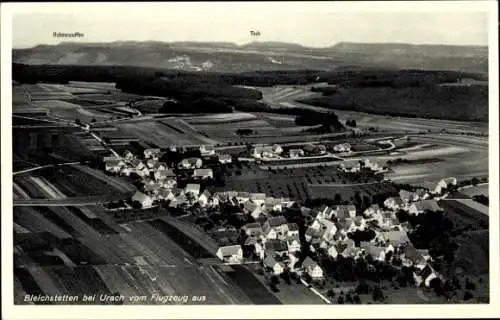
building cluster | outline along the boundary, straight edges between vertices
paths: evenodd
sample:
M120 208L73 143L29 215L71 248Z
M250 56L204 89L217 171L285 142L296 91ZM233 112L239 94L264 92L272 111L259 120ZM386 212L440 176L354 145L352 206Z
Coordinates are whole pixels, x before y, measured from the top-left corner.
M379 165L379 164L368 159L367 159L363 161L358 161L355 166L351 167L347 167L343 164L341 164L338 168L339 171L346 172L353 172L351 173L359 172L362 170L369 170L375 173L380 173L387 172L388 168Z
M333 150L336 152L350 152L351 150L351 145L348 143L341 143L343 144L338 144L333 147Z

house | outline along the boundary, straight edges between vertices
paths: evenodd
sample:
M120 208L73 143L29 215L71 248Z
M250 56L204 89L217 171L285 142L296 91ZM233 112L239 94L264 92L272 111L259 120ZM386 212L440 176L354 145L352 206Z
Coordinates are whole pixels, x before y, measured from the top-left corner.
M403 264L407 265L408 266L413 266L420 270L424 269L427 264L427 260L424 257L412 244L409 244L404 248L403 253Z
M363 251L362 249L358 247L354 247L348 246L343 250L341 254L344 258L348 258L350 257L356 259L358 259L361 255Z
M200 191L200 185L198 184L187 184L185 188L185 192L186 194L190 193L195 196L197 197L199 195Z
M249 214L255 219L257 219L261 214L262 213L261 206L258 205L250 201L244 203L243 208L244 211Z
M168 167L166 163L164 162L159 162L159 161L155 163L153 167L154 170L166 170Z
M129 161L135 158L135 156L131 151L127 150L124 151L124 156L123 156L125 160Z
M137 174L142 177L146 177L150 175L150 173L149 169L145 166L143 166L143 168L136 171ZM142 162L141 163L142 165Z
M416 285L419 286L423 284L426 287L430 287L432 279L439 278L439 276L429 264L427 264L423 269L418 271L414 273L414 277Z
M203 207L205 207L208 203L210 196L211 196L209 191L206 189L199 195L198 199L198 203Z
M249 201L250 199L250 193L248 192L238 192L236 196L237 201L240 203L245 203Z
M171 200L168 206L171 208L177 208L183 205L187 202L187 199L184 193L180 193L182 194L178 194L175 198Z
M420 188L413 193L413 201L425 200L428 199L430 195L429 194L426 189Z
M322 231L324 230L316 229L311 226L307 228L305 234L305 239L307 242L312 244L319 243L321 242L321 238L324 232Z
M335 216L336 211L330 207L326 205L324 205L320 207L318 211L318 216L317 214L316 218L320 217L324 218L331 219L334 214Z
M305 257L307 258L302 262L302 266L305 272L314 280L318 280L323 278L323 271L319 265L313 260L309 257Z
M287 254L288 252L288 247L286 242L278 239L270 239L266 241L265 246L265 247L267 254L274 256L283 256Z
M264 204L266 198L266 194L264 193L251 193L250 196L250 200L254 203L260 206Z
M163 200L172 200L175 198L175 194L173 193L171 189L163 188L159 188L157 194L157 198Z
M145 158L159 158L161 155L161 150L158 148L149 148L144 150L144 154Z
M403 203L408 204L411 200L412 202L413 197L413 193L409 191L403 189L399 191L399 196Z
M272 150L274 154L281 154L283 151L282 147L280 145L276 144L275 143L272 147Z
M322 238L326 241L331 241L337 231L337 227L336 227L334 222L323 218L319 218L314 220L311 226L311 228L318 230L321 235Z
M155 179L159 180L163 180L169 178L174 178L176 177L172 169L159 169L154 172L154 175Z
M153 194L157 194L159 190L161 187L161 185L155 183L153 184L148 184L144 185L144 189L145 193L150 195Z
M374 244L367 242L361 242L360 244L360 248L364 250L365 255L369 256L375 260L381 261L385 261L386 253L386 251L384 247L374 245Z
M268 234L270 231L274 231L277 236L281 236L283 237L287 235L288 231L288 223L286 219L282 216L275 216L277 217L272 217L268 218L266 222L264 223L263 228L264 233Z
M356 209L354 205L338 205L335 211L336 216L338 219L347 218L354 218L356 215Z
M125 164L125 163L123 160L119 159L112 159L105 162L105 170L109 172L118 173Z
M168 188L173 188L177 185L177 181L171 178L167 179L166 179L162 181L163 187Z
M257 240L255 244L254 245L256 255L261 259L263 259L265 255L265 250L264 246L261 241Z
M381 210L378 204L374 204L372 205L364 211L364 214L368 217L375 217L381 214Z
M335 246L333 245L329 247L327 251L329 256L334 259L336 259L338 256L338 252Z
M282 211L282 200L280 199L275 198L271 197L266 197L264 201L264 205L267 211Z
M219 196L217 194L213 194L209 199L209 202L210 206L214 207L219 206Z
M212 169L195 169L194 172L193 177L199 179L209 179L207 178L213 179L213 173Z
M147 195L139 191L135 191L137 192L131 197L132 201L135 201L140 202L143 208L151 207L153 203L153 199Z
M218 158L219 163L223 164L227 164L232 162L232 158L231 155L227 154L220 154L219 153Z
M158 160L156 159L149 159L146 161L146 165L149 169L153 169L154 167L158 162Z
M287 235L290 237L291 236L298 236L299 234L299 226L295 223L288 223L288 231Z
M215 147L212 145L201 145L199 149L201 156L210 156L215 155Z
M232 264L239 264L242 262L243 258L243 251L241 247L241 245L232 245L228 246L225 246L219 247L216 253L216 256L221 260L227 263Z
M427 199L429 200L424 200L417 202L414 203L410 206L409 211L410 214L417 215L426 211L436 212L440 211L444 211L443 210L439 205L436 200L432 199Z
M384 206L389 209L394 210L398 210L403 208L404 207L404 203L403 202L400 198L390 197L391 198L387 198L384 202Z
M130 176L131 172L135 172L135 169L127 167L128 166L122 166L121 169L120 173L121 175Z
M334 146L333 150L336 152L347 152L351 151L351 145L348 143L344 143L342 144L338 144Z
M391 230L393 231L388 231L380 232L380 237L387 243L391 244L395 247L396 247L410 243L410 241L405 231L399 230Z
M292 158L296 158L303 157L304 155L304 151L301 149L290 149L289 152L289 157Z
M295 255L297 254L289 253L288 258L289 259L288 264L288 268L291 272L295 272L297 271L296 266L299 261L299 258Z
M181 169L190 169L201 168L202 164L202 159L194 157L190 157L192 158L186 158L181 161L178 165L178 168Z
M268 269L272 270L273 274L278 275L279 275L284 272L285 268L284 264L280 262L279 261L278 263L274 257L269 255L263 261L264 266Z
M292 235L294 236L289 236L286 238L286 242L288 250L288 252L292 252L291 253L297 252L301 250L301 245L300 240L298 235Z
M448 177L450 178L444 178L438 182L434 190L434 193L437 194L441 194L443 191L451 186L455 186L457 183L457 179L453 177Z
M144 168L144 163L140 160L136 158L131 158L133 159L128 159L127 161L130 166L131 167L137 169L135 170L139 170L143 168Z
M320 144L316 145L316 147L315 152L320 155L325 155L327 153L327 149L326 146L322 145L323 144Z
M261 225L258 223L248 223L242 227L242 230L246 232L244 233L248 236L253 237L257 237L261 235L262 235L263 231Z

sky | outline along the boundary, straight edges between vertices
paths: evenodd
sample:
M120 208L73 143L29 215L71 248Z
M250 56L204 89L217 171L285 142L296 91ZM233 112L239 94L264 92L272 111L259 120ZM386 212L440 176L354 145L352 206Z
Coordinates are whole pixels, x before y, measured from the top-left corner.
M376 6L360 2L346 5L328 2L316 2L218 3L214 2L202 3L179 2L175 3L150 3L144 4L130 3L114 4L98 3L94 4L78 3L74 4L26 7L20 12L12 14L13 48L31 47L40 44L58 44L62 39L53 37L53 32L71 33L76 32L84 33L84 37L70 40L78 42L102 42L132 40L140 41L153 40L169 42L180 41L217 41L244 44L255 40L291 42L313 47L330 46L342 41L355 42L392 42L422 44L488 45L488 15L484 8L456 4L446 7L433 4L411 6L412 2L399 3L394 2ZM250 30L260 30L260 37L251 37Z

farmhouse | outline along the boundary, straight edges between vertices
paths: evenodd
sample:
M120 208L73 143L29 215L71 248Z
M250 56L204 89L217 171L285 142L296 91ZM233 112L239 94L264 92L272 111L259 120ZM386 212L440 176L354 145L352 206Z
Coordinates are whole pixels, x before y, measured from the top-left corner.
M318 214L316 217L317 220L319 217L324 218L331 219L333 215L334 215L336 211L328 206L324 205L318 210Z
M135 156L131 151L127 150L124 151L124 156L125 160L129 161L135 158Z
M151 149L146 149L144 150L144 154L145 158L149 159L150 158L159 158L161 155L161 150L158 148L149 148Z
M394 210L398 210L403 208L404 206L404 205L403 201L399 198L389 197L391 198L387 198L384 202L384 206L389 209Z
M281 256L281 257L287 254L288 252L288 247L286 242L281 240L275 239L269 239L265 244L266 252L268 255L275 256Z
M349 246L344 249L341 254L344 258L348 258L350 257L356 259L358 259L361 255L363 251L361 248L357 247L351 247Z
M173 173L172 169L160 169L156 171L155 170L154 175L155 179L159 180L163 180L169 178L174 178L177 176Z
M242 229L245 233L248 236L253 237L257 237L263 234L263 230L260 224L258 223L248 223L242 227Z
M266 197L264 201L264 205L267 211L282 211L282 200L280 199L275 198L271 197Z
M249 214L255 219L257 219L261 214L262 213L261 206L258 205L252 202L248 201L249 202L245 202L243 206L244 211Z
M232 162L232 158L231 155L227 154L219 154L218 157L218 161L222 164L227 164Z
M319 265L313 260L310 257L306 257L306 258L302 263L304 270L313 280L318 280L323 278L323 271Z
M193 178L202 179L208 179L208 178L212 179L213 177L213 173L212 169L195 169L194 171Z
M187 158L182 160L178 165L179 169L188 169L201 168L202 164L202 159L194 157L190 157L192 158Z
M410 243L410 241L405 231L399 230L392 230L394 231L389 231L381 232L380 235L383 240L384 241L396 247Z
M356 209L354 205L340 205L338 206L337 206L335 214L338 219L347 218L352 218L356 216Z
M240 203L245 203L250 200L250 193L248 192L238 192L236 196L237 201Z
M457 179L453 177L448 177L450 178L444 178L438 182L434 190L434 193L437 194L442 194L443 191L451 186L455 186L457 183Z
M381 261L385 261L386 252L384 247L376 246L368 242L361 242L360 244L360 248L364 250L364 253L368 256L369 256L375 260Z
M338 144L334 146L333 150L336 152L347 152L351 151L351 145L348 143L344 143L342 144Z
M305 240L310 243L312 244L319 243L321 242L321 238L324 232L323 231L323 230L316 229L310 226L310 227L307 228L305 234Z
M145 194L139 191L135 191L137 192L131 197L132 201L137 201L141 204L143 208L151 207L153 203L153 199Z
M118 173L125 164L121 159L111 159L107 161L105 161L105 170L109 172Z
M284 272L285 267L283 263L279 262L277 262L273 256L269 255L263 261L264 266L268 269L272 270L272 271L275 275L279 275Z
M275 217L270 217L265 223L263 227L264 233L268 234L271 230L275 232L277 236L278 234L284 235L283 236L287 234L288 230L288 224L286 219L282 216L277 216Z
M232 245L230 246L226 246L220 247L217 251L216 256L221 260L227 263L232 264L239 264L242 262L243 258L243 251L240 245Z
M169 178L170 179L166 179L160 182L162 182L164 188L173 188L177 185L177 181L173 179Z
M432 199L427 199L429 200L424 200L417 202L414 203L410 206L409 211L410 214L417 215L426 211L436 212L440 211L444 211L443 210L438 204L436 200Z
M296 158L303 157L304 155L304 151L301 149L290 149L289 152L289 157L292 158Z
M202 156L210 156L215 155L215 149L213 145L204 145L200 146L199 150Z
M413 194L413 201L425 200L429 198L429 194L425 189L419 188Z
M439 276L430 265L427 264L423 269L414 273L414 277L416 285L419 286L423 284L424 286L429 287L430 287L431 281L434 279L439 277Z
M333 245L329 247L327 251L328 254L331 258L336 259L338 256L338 252L335 246Z
M422 270L427 264L427 262L423 255L411 244L408 244L404 249L402 254L403 260L403 264L409 266L415 266L417 269Z
M408 204L411 200L412 202L413 196L412 192L405 190L401 189L399 193L400 199L404 202L402 203Z
M153 166L153 169L158 171L165 170L168 168L167 164L164 162L156 161Z
M260 206L260 205L264 204L266 198L266 194L264 193L251 193L250 196L250 200L256 204Z
M185 188L185 192L186 194L190 193L194 195L194 196L198 196L200 192L200 185L198 184L187 184Z
M172 200L175 198L175 194L172 191L172 190L164 188L160 188L158 191L158 196L157 194L158 199L167 200Z

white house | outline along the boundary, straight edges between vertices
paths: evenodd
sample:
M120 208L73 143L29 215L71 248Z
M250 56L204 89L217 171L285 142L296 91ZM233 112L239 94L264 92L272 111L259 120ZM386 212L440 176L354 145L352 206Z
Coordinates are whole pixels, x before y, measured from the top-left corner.
M250 200L254 203L260 206L264 204L266 198L266 194L264 193L251 193L250 196Z
M385 261L386 252L384 247L377 246L368 242L361 242L360 244L360 248L363 249L366 255L371 257L375 260L381 261Z
M451 186L455 186L457 183L457 179L453 177L448 177L450 178L444 178L438 182L434 190L434 193L436 194L440 194L444 191L443 190Z
M336 259L338 257L338 253L337 248L333 245L329 247L327 251L329 256L334 259Z
M160 188L157 195L158 199L167 200L172 200L175 198L175 194L173 193L171 189L164 188Z
M272 270L273 274L278 275L282 274L284 271L285 267L283 263L279 262L278 263L274 257L269 255L264 259L263 263L265 267Z
M185 188L185 192L186 194L190 193L197 197L199 195L200 191L200 185L198 184L187 184Z
M249 201L250 199L250 193L248 192L238 192L236 196L237 201L240 203L245 203Z
M137 174L142 177L145 177L150 175L150 173L149 169L145 166L141 169L136 171Z
M145 194L139 191L135 191L137 192L132 196L132 201L137 201L141 204L143 208L151 207L153 203L153 199Z
M347 218L354 218L356 215L356 209L354 205L338 205L335 211L335 215L338 219Z
M177 185L177 181L173 179L169 178L171 179L166 179L162 181L163 187L168 188L173 188Z
M227 154L219 154L218 157L218 161L222 164L227 164L232 162L232 158L231 155Z
M283 237L283 238L287 235L288 231L288 224L286 219L282 216L279 216L275 217L271 217L264 223L263 230L265 234L270 234L270 231L273 231L273 234L276 234L277 237Z
M243 251L241 247L241 245L233 245L229 246L225 246L221 247L217 250L216 255L219 259L227 263L232 264L239 264L242 262L243 258Z
M338 144L334 146L333 150L336 152L349 152L351 149L351 145L348 143L344 143L342 144Z
M208 204L210 196L210 192L206 189L199 195L198 199L198 203L203 207L204 207Z
M309 257L308 257L303 261L302 265L304 269L305 272L314 280L318 280L323 278L323 271L319 265L313 260Z
M282 147L280 145L276 144L275 143L272 147L272 151L276 154L281 154L283 151Z
M377 216L381 214L381 210L378 204L374 204L372 205L364 211L364 214L368 217L372 217Z
M261 206L258 205L250 201L244 203L244 211L249 214L255 219L256 219L261 215L262 211Z
M213 145L201 145L199 149L202 156L210 156L215 155L215 149Z
M299 236L299 228L297 224L295 223L288 223L288 232L287 234L289 237L294 236Z
M208 178L212 179L213 177L213 173L212 169L195 169L194 172L193 176L194 178L203 179L208 179Z
M266 197L264 201L264 205L267 211L282 211L282 200L280 199L275 198L271 197Z

